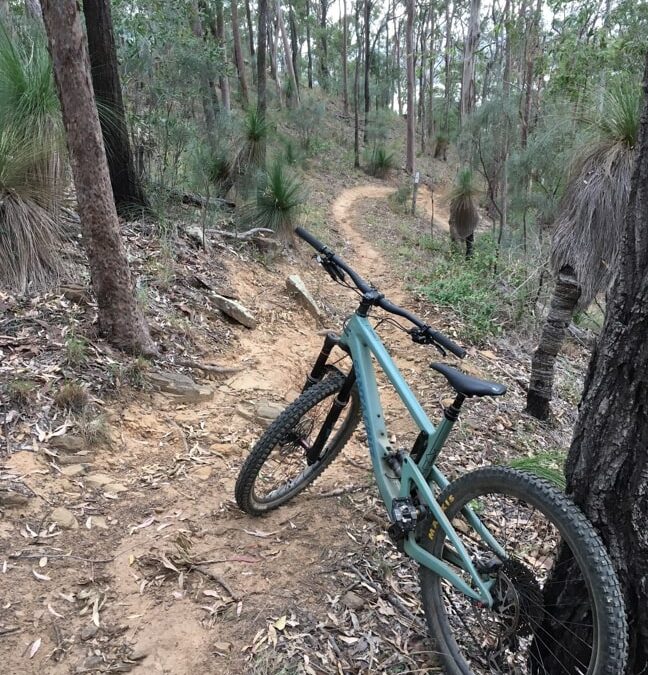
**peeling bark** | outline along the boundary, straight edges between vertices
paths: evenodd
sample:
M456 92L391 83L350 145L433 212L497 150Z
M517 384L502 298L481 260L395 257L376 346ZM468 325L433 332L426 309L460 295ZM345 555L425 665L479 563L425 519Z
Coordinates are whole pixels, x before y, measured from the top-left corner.
M539 344L533 356L526 412L539 419L545 420L549 417L553 386L555 361L564 340L566 330L570 323L580 296L580 287L573 272L570 268L564 267L558 276L549 311L541 336Z

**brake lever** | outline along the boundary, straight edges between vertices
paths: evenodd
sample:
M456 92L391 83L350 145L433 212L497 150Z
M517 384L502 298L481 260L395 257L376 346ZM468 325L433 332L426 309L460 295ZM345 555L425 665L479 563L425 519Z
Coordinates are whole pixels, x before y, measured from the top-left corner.
M345 282L346 279L343 272L327 257L323 257L319 255L315 255L317 262L326 270L329 275L334 281Z
M431 337L428 333L426 328L414 328L409 331L413 341L418 344L429 344L433 346L440 352L443 357L447 356L446 350Z

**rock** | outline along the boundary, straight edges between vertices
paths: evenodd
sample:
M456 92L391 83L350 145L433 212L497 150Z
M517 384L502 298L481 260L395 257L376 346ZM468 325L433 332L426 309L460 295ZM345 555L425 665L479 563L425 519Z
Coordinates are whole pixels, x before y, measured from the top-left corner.
M290 294L296 297L298 303L302 306L317 320L321 320L322 316L322 313L318 305L306 287L301 278L297 275L289 275L286 280L286 286Z
M72 478L86 473L86 466L82 464L72 464L65 466L61 469L61 473L66 476Z
M78 521L71 511L63 507L58 507L51 513L50 517L51 521L55 523L63 529L78 529L79 527Z
M347 591L349 592L345 593L342 599L343 603L350 609L357 610L361 609L365 604L365 600L360 596L352 591Z
M105 486L105 491L109 493L116 494L122 493L128 491L128 488L122 484L118 483L111 483Z
M65 434L66 435L51 438L49 441L50 446L58 451L72 454L77 453L85 449L85 442L82 437Z
M131 650L129 655L129 659L133 661L139 661L145 659L147 656L149 651L147 647L142 645L135 645Z
M202 481L206 481L211 477L212 473L212 467L204 465L191 472L192 476Z
M268 426L284 411L284 406L279 404L267 401L260 401L255 408L255 417L264 427Z
M203 247L203 233L202 228L196 225L186 225L184 228L185 232L191 241L196 244L200 247ZM205 243L206 247L209 247L209 242L207 236L205 236Z
M79 636L82 641L87 641L91 639L96 635L98 631L98 627L93 624L86 626L80 631Z
M114 478L106 474L102 473L95 473L89 475L85 478L85 482L88 487L96 488L100 488L108 485L114 482Z
M257 321L250 311L239 302L235 300L230 299L214 293L211 296L215 304L223 313L244 326L253 330L257 325Z
M91 460L92 454L85 450L78 453L73 454L69 455L59 455L56 459L57 464L61 466L67 466L71 465L80 464L82 461L84 465L93 463Z
M108 529L108 525L105 518L102 516L90 516L90 523L92 527L96 527L100 529Z
M0 506L5 507L21 507L26 506L29 502L29 497L12 490L0 489Z
M148 376L149 381L156 390L173 395L184 402L195 402L211 400L213 397L213 391L210 387L199 385L190 377L184 374L169 372L162 372L158 373L150 373Z

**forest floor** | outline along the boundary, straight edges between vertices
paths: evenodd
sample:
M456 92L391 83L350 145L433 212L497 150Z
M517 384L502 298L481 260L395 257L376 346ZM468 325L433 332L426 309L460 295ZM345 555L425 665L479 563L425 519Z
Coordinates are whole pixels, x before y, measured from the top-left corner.
M287 506L257 520L240 513L232 498L239 466L264 427L263 410L284 405L297 395L322 341L323 328L337 329L354 307L354 294L340 290L314 262L306 245L300 243L291 254L268 261L225 246L215 247L223 270L214 271L207 253L193 252L211 276L177 273L167 297L149 288L151 304L169 301L186 314L186 322L156 328L157 336L173 328L164 371L170 371L192 325L208 326L196 337L198 360L239 370L196 379L202 386L197 401L120 385L112 397L91 396L102 430L85 435L75 418L59 413L34 421L23 415L5 416L0 479L19 488L14 504L5 496L0 524L0 659L7 674L108 672L169 673L407 673L436 671L426 640L414 566L401 557L386 537L387 519L377 499L362 429L358 429L344 452L315 484ZM420 217L407 219L387 204L397 184L343 176L310 186L315 205L330 225L316 231L366 279L449 335L456 336L453 317L433 307L410 288L412 261L426 255L414 244L429 228L428 192L419 193ZM570 401L558 400L553 425L541 425L522 413L529 363L528 352L513 338L470 349L462 369L507 383L508 397L471 402L444 454L441 465L451 477L482 464L501 463L545 449L566 449L575 411ZM428 347L416 346L397 328L386 324L379 329L400 368L435 420L451 392L442 377L427 367L438 355ZM256 315L256 329L209 318L199 299L208 286L239 300ZM395 447L410 448L416 432L402 405L388 388L381 385L389 430ZM285 277L298 273L323 310L326 319L318 321L295 302L286 290ZM4 327L5 347L34 359L41 347ZM97 341L89 340L98 379L118 357ZM435 208L435 232L447 232L447 212L440 197ZM192 276L198 276L205 289L179 295ZM62 350L66 331L55 340L46 326L39 335ZM71 367L56 367L50 378L70 377ZM44 320L36 308L21 308L37 322ZM576 372L584 355L572 353ZM58 314L86 311L65 306ZM93 370L83 366L91 389Z

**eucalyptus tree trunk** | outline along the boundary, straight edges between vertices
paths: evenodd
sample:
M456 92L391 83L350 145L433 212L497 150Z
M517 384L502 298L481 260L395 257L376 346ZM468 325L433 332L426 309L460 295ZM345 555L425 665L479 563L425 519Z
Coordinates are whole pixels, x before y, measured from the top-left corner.
M245 71L245 65L242 51L239 24L237 0L232 0L231 5L232 35L233 39L234 57L236 67L239 81L239 87L242 106L247 107L249 103L249 95Z
M205 68L201 68L199 73L200 83L200 91L202 100L204 119L207 137L213 153L216 151L217 142L216 137L216 117L213 105L213 84ZM205 35L200 15L199 9L206 9L204 3L199 2L193 6L192 29L194 36L201 40L204 40Z
M347 7L346 0L343 0L343 33L342 56L343 94L343 103L344 115L348 116L349 112L348 97L348 58L347 54L348 42L348 30Z
M216 0L216 13L215 38L217 43L223 54L224 66L227 62L227 47L225 39L224 22L223 4L222 0ZM231 108L229 79L226 73L222 72L219 76L219 86L221 93L222 106L225 112L229 112Z
M267 39L268 0L258 0L257 15L258 25L257 36L257 112L260 122L265 122L267 114L267 86L266 63ZM260 166L264 166L266 159L266 139L264 135L260 141Z
M648 541L646 535L646 515L648 511L648 327L648 167L648 59L647 55L644 76L644 104L629 202L625 215L623 238L619 257L617 278L609 293L605 321L590 362L573 438L566 465L567 490L600 534L612 558L624 595L629 627L629 661L624 675L639 675L646 672L648 661ZM561 641L567 654L577 652L577 636L567 633ZM559 576L550 579L560 593L560 583L570 572L564 565ZM573 598L573 605L578 607L578 598Z
M136 302L134 285L120 233L118 219L111 191L110 178L92 86L86 38L82 25L77 0L44 0L42 6L44 20L65 129L83 236L82 241L88 256L92 287L97 299L100 331L116 346L131 352L151 355L156 352L143 316Z
M297 23L293 3L289 0L289 18L292 65L298 92L300 87L300 47L298 39Z
M103 139L106 151L113 196L118 213L122 215L132 214L134 210L148 210L149 205L136 172L128 134L114 38L111 10L109 0L84 0L83 6L86 28L93 87L95 98L106 107L109 113L100 119Z
M532 358L532 367L528 392L526 412L539 419L545 420L549 417L553 386L555 362L562 345L567 328L571 321L580 296L580 288L573 270L565 266L558 274L548 314L543 328L538 346Z
M450 65L452 33L452 28L454 21L455 7L455 3L446 0L445 7L446 34L445 36L444 59L444 72L445 70L444 87L445 106L444 115L444 130L447 135L449 128L449 115L451 100L451 72ZM449 10L452 3L452 14Z
M362 45L360 25L360 4L361 0L355 0L355 25L357 52L354 73L354 168L360 168L359 135L359 78L360 66L362 58Z
M268 31L268 40L270 47L271 69L271 75L275 81L278 103L280 108L282 108L284 104L284 94L280 75L278 67L278 54L279 30L278 21L276 21L276 10L272 21L269 22Z
M406 37L407 86L407 115L406 156L405 169L409 174L413 174L415 166L415 126L416 122L415 103L415 89L416 85L414 63L413 27L415 8L415 0L407 0Z
M281 0L276 0L276 17L278 29L281 34L284 54L284 63L288 76L290 84L290 89L287 101L289 107L298 107L300 103L298 87L295 73L292 62L290 45L285 27L281 5Z
M328 90L329 82L328 48L327 27L327 20L329 0L320 0L320 54L319 63L320 85L324 90Z
M481 0L471 0L471 5L469 23L464 49L464 54L460 108L460 117L462 125L466 118L473 110L475 99L475 55L479 40L480 31L479 26L479 16L481 5Z
M308 85L309 89L313 89L313 67L311 43L310 20L310 0L305 0L306 10L306 30L307 52L307 56L308 64L307 69L308 73Z
M371 0L364 0L364 90L364 135L363 140L366 145L368 138L369 121L370 103L370 83L369 79L370 73L370 60L371 56L370 43L370 28L371 4Z

